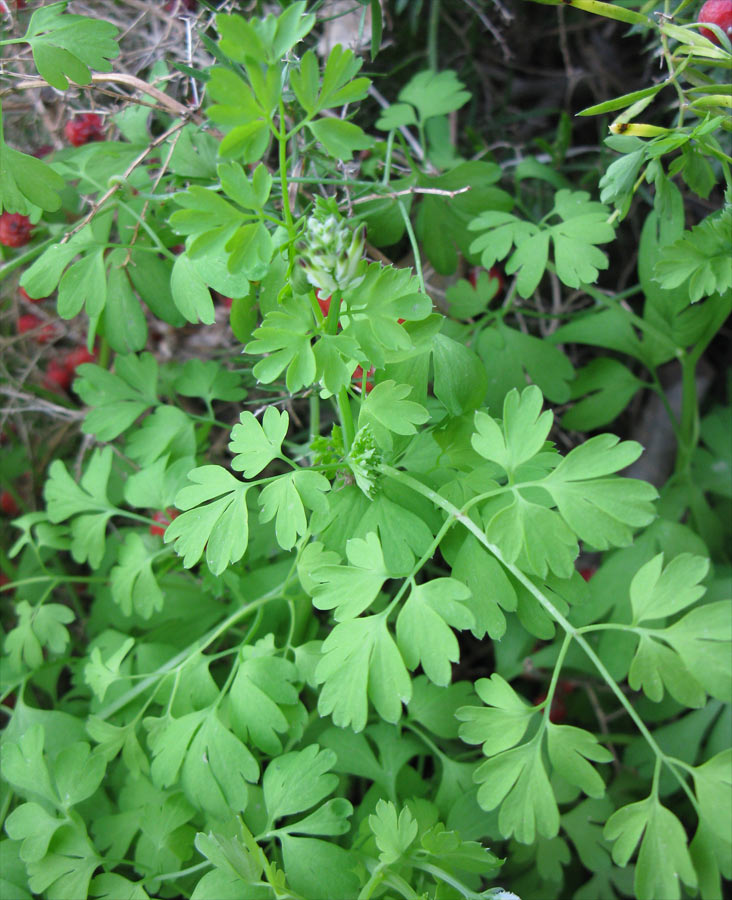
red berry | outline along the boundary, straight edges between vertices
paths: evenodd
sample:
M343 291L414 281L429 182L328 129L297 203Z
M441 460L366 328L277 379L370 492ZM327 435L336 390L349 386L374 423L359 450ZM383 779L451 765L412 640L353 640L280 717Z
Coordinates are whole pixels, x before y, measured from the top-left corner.
M220 302L225 308L230 310L233 304L233 298L228 297L220 295Z
M96 354L88 351L86 347L81 346L70 351L63 359L63 365L67 372L72 375L75 373L76 368L82 364L96 362Z
M187 12L195 12L197 7L197 0L168 0L164 6L164 10L169 13L175 14L179 14Z
M65 391L69 388L72 377L72 372L66 368L63 364L52 358L48 365L42 383L43 387L51 391L60 390Z
M71 144L76 147L95 141L100 141L104 139L104 130L102 117L97 114L91 113L84 113L76 116L67 122L64 129L66 137Z
M20 510L15 499L11 493L5 490L0 493L0 509L5 515L14 517L19 514Z
M161 524L153 526L150 526L149 531L151 535L155 535L162 536L171 521L179 515L178 511L172 508L169 508L165 511L157 511L152 515L152 519Z
M589 581L595 573L597 571L597 567L593 566L587 566L579 569L579 573L585 581Z
M0 215L0 243L6 246L15 248L23 246L31 240L32 226L28 217L17 213L9 213L5 212Z
M707 0L702 7L699 14L698 21L710 23L717 25L732 41L732 0ZM711 41L716 44L721 44L718 38L711 30L702 28L699 33Z
M35 298L30 296L24 288L20 287L19 286L18 290L20 297L27 302L32 303L40 303L48 299L48 297L43 297Z
M33 314L26 314L18 317L18 333L23 334L36 331L36 329L40 329L33 337L40 344L46 343L53 339L54 335L54 330L52 325L43 323L41 319Z

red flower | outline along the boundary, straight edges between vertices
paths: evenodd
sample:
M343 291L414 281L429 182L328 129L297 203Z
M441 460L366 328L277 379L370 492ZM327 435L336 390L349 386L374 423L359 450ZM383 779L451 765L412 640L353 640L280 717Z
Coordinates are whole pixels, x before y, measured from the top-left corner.
M76 116L67 122L64 129L66 137L71 144L76 147L95 141L102 141L104 138L104 125L102 117L97 114L91 113L84 113Z
M149 530L150 534L160 536L164 534L165 530L174 518L176 518L179 514L178 510L169 507L166 511L157 511L152 515L152 519L161 524L157 525L150 525Z
M11 493L4 489L0 494L0 510L6 515L13 518L19 514L20 510L15 499Z
M33 314L26 314L19 317L17 326L19 334L25 334L29 332L34 332L39 329L37 333L33 334L34 339L39 343L46 343L53 339L55 333L52 325L43 323L41 319Z
M732 40L732 0L707 0L702 7L700 11L698 21L703 22L711 23L719 26L724 33ZM699 33L717 45L721 43L718 38L711 30L702 28Z
M20 214L4 212L0 217L0 244L10 247L18 248L25 245L31 240L32 226L28 217Z

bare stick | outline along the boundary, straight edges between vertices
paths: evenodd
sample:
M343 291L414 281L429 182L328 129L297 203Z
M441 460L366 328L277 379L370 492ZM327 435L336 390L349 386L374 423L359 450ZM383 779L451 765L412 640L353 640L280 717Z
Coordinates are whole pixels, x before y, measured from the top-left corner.
M354 205L360 203L376 199L388 198L395 199L398 197L410 194L427 194L445 196L451 198L471 190L471 186L464 186L456 190L448 190L436 188L426 188L414 187L398 191L377 193L358 198L352 201Z
M92 73L92 84L114 83L122 84L146 94L155 99L166 109L177 116L187 118L191 116L192 112L191 108L170 97L162 91L135 76L124 73ZM0 96L17 91L39 89L47 86L47 82L41 77L22 81L0 93ZM80 85L71 81L70 85L80 88L87 87L89 85Z

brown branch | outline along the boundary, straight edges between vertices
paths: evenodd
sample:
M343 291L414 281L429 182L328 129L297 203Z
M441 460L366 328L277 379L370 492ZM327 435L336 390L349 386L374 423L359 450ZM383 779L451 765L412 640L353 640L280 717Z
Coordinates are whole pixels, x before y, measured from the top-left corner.
M96 85L106 83L122 84L148 95L158 101L163 108L177 116L188 119L192 114L191 108L170 97L162 91L135 76L123 73L93 73L91 77L91 84ZM47 82L40 77L19 82L0 93L0 97L21 90L39 89L48 86ZM80 88L89 87L89 85L80 85L70 80L70 86Z
M167 169L182 132L180 129L172 141L166 157L152 186L152 192L154 193ZM134 229L133 233L123 266L125 266L130 262L132 250L137 240L142 222L149 206L149 199L146 199Z

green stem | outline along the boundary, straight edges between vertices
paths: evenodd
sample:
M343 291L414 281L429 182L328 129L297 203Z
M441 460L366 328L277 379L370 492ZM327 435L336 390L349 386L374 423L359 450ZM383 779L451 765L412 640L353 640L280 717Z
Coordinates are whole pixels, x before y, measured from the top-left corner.
M564 659L571 643L572 637L569 633L566 633L556 661L554 667L550 684L548 688L540 731L543 732L549 723L553 698L561 671Z
M98 576L67 576L43 575L22 579L0 586L0 592L14 590L19 587L31 584L53 582L53 586L64 583L94 583L101 584L108 583L109 578Z
M350 401L346 387L341 387L338 394L338 406L343 432L344 448L347 454L353 442L355 434L354 425Z
M672 352L674 356L679 356L680 352L679 348L674 341L670 339L668 335L638 315L620 305L615 297L608 296L599 289L590 284L581 283L580 289L593 299L608 308L620 309L630 322L643 332L656 340ZM547 270L556 274L556 269L553 263L547 263Z
M309 398L310 444L320 435L320 398L317 392L314 391Z
M630 717L657 757L665 762L693 804L697 808L696 799L685 781L676 770L671 759L666 756L629 700L623 693L603 662L578 629L565 618L547 596L516 566L506 560L498 546L491 543L481 529L459 509L436 492L405 473L384 464L380 467L383 474L419 493L464 526L501 564L518 581L531 593L545 610L560 626L583 650Z
M58 236L53 235L42 242L30 248L20 255L13 258L0 267L0 282L9 275L16 269L25 267L33 258L39 255L49 246L58 242Z
M420 251L416 237L411 222L404 206L401 200L396 200L401 213L410 242L413 251L416 273L422 293L426 293L426 290L423 276Z
M166 662L136 685L96 714L98 718L105 720L109 718L136 698L165 675L184 664L195 654L201 654L224 633L241 620L255 612L274 598L281 596L287 585L286 581L234 612L202 638L194 642Z
M294 237L294 227L292 211L290 206L288 186L287 163L287 136L285 113L283 100L280 97L279 104L279 133L277 137L279 145L279 164L283 209L288 232L292 240Z
M437 73L438 67L438 39L440 4L440 0L431 0L428 25L428 68Z
M383 177L381 184L387 187L390 181L391 167L394 139L394 131L390 131L388 135L385 157Z

